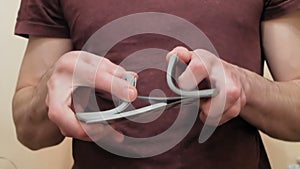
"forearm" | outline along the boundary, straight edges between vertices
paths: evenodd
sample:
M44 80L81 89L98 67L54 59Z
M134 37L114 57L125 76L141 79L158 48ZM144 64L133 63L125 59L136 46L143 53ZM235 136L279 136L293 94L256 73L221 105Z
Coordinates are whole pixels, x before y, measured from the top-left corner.
M48 109L45 102L45 99L47 95L47 80L49 79L50 73L46 73L43 77L40 82L37 86L28 86L17 90L14 96L13 103L13 115L19 141L23 144L29 148L34 150L49 146L55 145L61 142L64 138L55 124L50 121L48 117Z
M296 80L287 82L276 82L270 81L254 73L250 72L246 70L243 70L244 73L243 80L246 91L247 103L240 115L247 121L255 126L267 134L273 137L280 139L292 141L299 141L300 139L300 80Z

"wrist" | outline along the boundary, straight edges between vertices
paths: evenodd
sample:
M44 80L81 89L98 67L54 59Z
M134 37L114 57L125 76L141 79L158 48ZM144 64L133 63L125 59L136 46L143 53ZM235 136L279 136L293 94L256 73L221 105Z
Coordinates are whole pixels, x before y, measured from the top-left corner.
M261 89L259 88L262 87L258 84L261 83L258 79L261 78L260 76L255 73L243 68L238 68L240 69L239 71L241 75L240 78L242 86L242 89L245 94L246 98L246 102L245 106L254 104L255 102L256 97L255 96L257 91L258 93Z
M242 87L245 93L246 99L246 104L245 106L257 107L258 105L262 105L266 100L262 99L264 98L268 98L270 93L270 92L274 92L274 84L270 84L273 82L269 80L260 75L259 75L254 72L241 68L243 70L240 70L241 74L241 79Z

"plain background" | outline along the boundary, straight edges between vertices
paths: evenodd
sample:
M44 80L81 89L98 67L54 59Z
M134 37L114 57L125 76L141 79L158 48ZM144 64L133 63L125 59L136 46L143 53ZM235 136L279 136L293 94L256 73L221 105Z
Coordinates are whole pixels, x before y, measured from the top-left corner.
M5 157L15 163L18 169L66 169L70 168L72 164L71 151L71 139L66 139L63 143L58 146L37 151L31 151L19 143L16 138L15 129L12 118L11 102L15 87L19 69L26 44L26 40L13 35L15 21L20 1L10 1L0 0L0 49L1 53L0 70L0 143L0 169L4 169L2 165L1 157ZM300 143L290 143L277 140L264 136L264 139L271 163L274 169L286 169L288 165L295 163L296 156L300 156ZM267 73L266 77L270 77Z

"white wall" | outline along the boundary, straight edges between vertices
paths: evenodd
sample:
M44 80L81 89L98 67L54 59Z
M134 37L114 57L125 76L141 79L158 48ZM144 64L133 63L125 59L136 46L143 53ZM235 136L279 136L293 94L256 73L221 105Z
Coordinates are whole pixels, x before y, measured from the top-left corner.
M0 0L0 49L1 53L0 58L1 58L0 65L0 157L4 157L9 159L15 163L18 169L65 169L70 168L72 162L71 157L71 151L70 140L65 141L64 143L54 148L47 149L37 152L30 151L19 143L16 138L15 129L13 123L11 109L11 102L16 82L19 67L26 43L25 39L23 39L13 36L13 32L15 20L19 3L19 1L14 1ZM0 169L6 169L2 164L4 163L0 159Z
M300 157L300 144L298 143L293 143L281 141L279 140L273 139L263 134L263 139L265 143L267 152L268 152L270 159L271 165L273 168L274 169L287 169L287 166L291 164L296 164L296 158L299 157Z
M15 129L13 124L11 112L11 102L19 68L26 43L26 40L13 36L13 32L16 15L19 4L19 1L10 1L0 0L0 49L1 53L0 58L1 58L0 65L0 157L3 156L9 159L15 163L19 169L68 169L72 165L70 140L65 141L64 143L56 147L46 149L36 152L30 151L19 143L16 139ZM264 136L264 139L266 143L267 150L270 154L270 159L274 169L285 169L287 165L295 162L295 158L300 155L300 145L297 143L288 143L268 138ZM0 164L1 166L1 159Z

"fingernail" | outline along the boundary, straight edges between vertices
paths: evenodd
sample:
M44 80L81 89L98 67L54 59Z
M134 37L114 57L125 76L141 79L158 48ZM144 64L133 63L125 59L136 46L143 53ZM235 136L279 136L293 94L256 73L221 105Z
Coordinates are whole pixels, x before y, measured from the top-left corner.
M136 89L132 88L134 87L129 87L128 94L129 97L127 97L131 100L134 100L136 96Z
M136 78L138 78L138 74L135 72L131 71L127 71L126 73L128 76L128 74Z
M135 78L138 78L138 74L134 72L131 72Z

